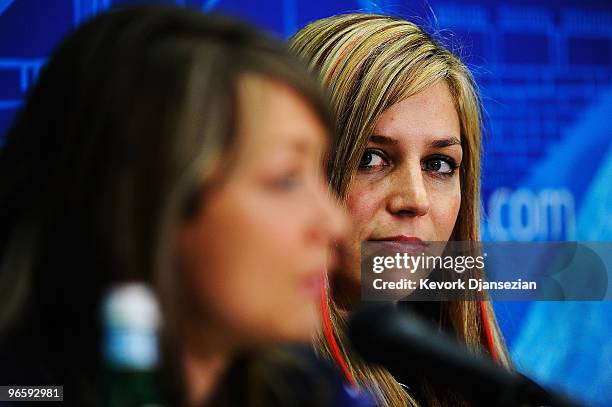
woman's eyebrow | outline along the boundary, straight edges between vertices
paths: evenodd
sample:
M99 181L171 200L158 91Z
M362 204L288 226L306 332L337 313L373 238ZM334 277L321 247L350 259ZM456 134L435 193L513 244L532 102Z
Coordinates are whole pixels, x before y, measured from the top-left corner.
M285 145L289 150L296 154L300 155L304 155L313 151L318 151L322 146L324 151L327 149L327 142L319 144L318 140L311 140L299 139L297 140L288 140Z
M370 142L381 145L394 145L398 144L398 140L386 136L376 135L372 135L370 138Z
M457 145L461 146L461 143L459 139L455 137L449 137L449 138L433 140L429 145L429 146L433 148L443 148L452 146Z
M278 149L283 149L281 150L289 151L293 153L302 154L306 153L308 150L312 149L311 143L301 137L296 137L292 138L287 138L281 141L277 141L273 146Z
M429 143L429 147L434 148L443 148L452 146L457 145L462 145L459 139L451 136L451 137L441 139L437 139ZM370 138L370 142L381 145L398 145L398 140L390 137L379 135L372 135Z

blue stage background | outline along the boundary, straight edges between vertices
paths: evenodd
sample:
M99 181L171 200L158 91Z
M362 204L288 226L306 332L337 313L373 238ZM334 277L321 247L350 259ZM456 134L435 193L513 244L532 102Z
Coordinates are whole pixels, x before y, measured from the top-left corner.
M481 89L486 112L486 128L483 173L483 238L489 240L612 240L612 4L607 1L562 0L525 2L472 0L467 1L411 0L382 1L352 0L318 1L294 0L175 0L170 2L207 11L219 11L239 16L285 38L310 21L342 12L367 11L390 13L412 19L443 38L471 68ZM514 361L518 368L548 386L568 393L590 404L601 406L612 406L612 303L586 302L556 303L504 303L495 304ZM108 8L133 1L119 0L0 0L0 140L49 53L63 36L82 21Z

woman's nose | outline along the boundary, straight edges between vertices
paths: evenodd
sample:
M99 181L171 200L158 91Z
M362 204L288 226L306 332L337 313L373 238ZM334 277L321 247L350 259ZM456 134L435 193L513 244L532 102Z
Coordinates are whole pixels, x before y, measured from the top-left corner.
M428 213L430 208L430 203L428 193L423 175L423 171L420 165L415 165L408 167L398 169L395 175L390 181L390 192L388 197L387 208L390 213L399 216L422 216Z

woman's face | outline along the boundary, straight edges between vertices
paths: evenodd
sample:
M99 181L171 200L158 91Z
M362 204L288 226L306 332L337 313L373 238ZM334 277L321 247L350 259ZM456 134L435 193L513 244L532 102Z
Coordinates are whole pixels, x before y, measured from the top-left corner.
M242 346L281 340L309 340L319 325L319 302L324 274L331 255L334 242L342 237L347 225L345 215L329 193L322 169L322 158L328 142L326 130L310 106L290 86L252 74L239 80L239 127L236 152L228 173L223 174L220 185L206 194L193 220L180 231L178 253L182 270L186 271L196 302L196 311L203 333L217 332L221 346Z
M353 225L353 232L349 239L350 267L337 277L355 289L360 279L359 257L361 244L368 241L387 240L408 240L415 238L424 241L447 241L450 237L457 218L461 200L461 188L458 168L462 159L462 148L460 142L460 122L448 87L444 81L440 81L421 92L398 103L385 110L376 124L357 172L348 189L347 206Z

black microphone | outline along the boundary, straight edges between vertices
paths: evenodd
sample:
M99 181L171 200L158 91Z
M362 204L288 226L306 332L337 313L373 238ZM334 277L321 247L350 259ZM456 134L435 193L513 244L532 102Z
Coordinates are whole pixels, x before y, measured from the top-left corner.
M481 356L469 352L466 347L447 335L440 332L416 315L408 311L389 304L363 306L354 312L349 323L349 337L354 347L366 361L384 366L401 383L410 383L417 375L426 377L435 387L450 387L467 397L474 405L500 406L504 407L531 406L578 407L576 403L545 390L533 381L518 373L508 371Z

